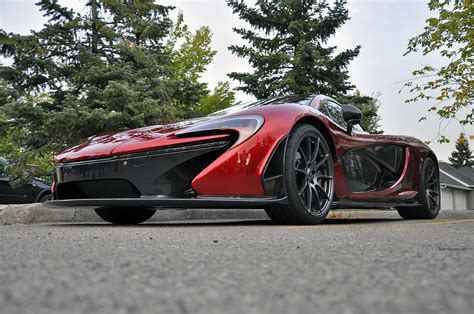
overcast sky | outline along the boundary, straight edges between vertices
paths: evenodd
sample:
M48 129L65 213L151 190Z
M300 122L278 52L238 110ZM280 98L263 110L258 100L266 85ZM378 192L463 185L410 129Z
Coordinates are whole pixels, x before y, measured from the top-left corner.
M429 117L427 121L418 124L418 119L426 113L430 103L405 104L404 100L410 95L403 91L399 93L404 81L410 78L411 71L425 64L440 66L444 61L438 56L404 55L408 39L420 33L424 25L424 20L431 15L424 0L350 0L348 6L351 18L338 32L330 43L342 49L352 48L358 45L362 46L360 54L349 66L350 80L365 95L380 92L382 128L388 134L404 134L414 136L424 140L432 140L438 133L439 121L435 116ZM244 25L226 5L224 0L165 0L160 3L174 5L176 9L173 16L181 9L191 30L207 24L213 32L213 47L218 53L203 77L203 81L208 82L212 88L219 81L228 80L226 73L234 71L246 71L250 69L246 61L238 58L226 50L229 45L243 42L232 30L232 27ZM32 29L37 30L41 28L45 20L34 4L37 0L0 0L0 28L10 32L26 34ZM454 141L463 129L453 122L440 131L453 140L450 144L438 144L434 140L431 145L441 160L446 160L454 146ZM59 2L83 11L86 0L64 0ZM239 92L238 100L248 100L253 98ZM474 129L471 125L463 130L470 135L474 135Z

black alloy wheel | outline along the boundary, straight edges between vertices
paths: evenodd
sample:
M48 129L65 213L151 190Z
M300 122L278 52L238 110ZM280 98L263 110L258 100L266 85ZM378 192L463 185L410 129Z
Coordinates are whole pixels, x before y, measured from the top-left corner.
M427 170L426 170L424 179L426 183L425 187L425 191L428 198L429 207L431 211L436 212L434 211L439 211L440 207L440 191L439 176L439 172L434 162L429 162L427 166Z
M267 213L275 222L289 224L317 224L323 221L326 217L331 207L334 189L333 160L329 147L326 140L319 130L313 126L306 124L300 124L291 133L288 141L285 159L285 186L288 200L288 204L282 204L272 205L265 209Z
M420 178L420 187L417 198L419 205L411 207L404 207L396 208L402 218L407 219L432 219L436 218L440 210L441 197L440 192L439 170L437 165L434 160L428 157L424 160Z
M333 194L333 170L330 151L329 153L328 148L320 144L323 139L316 133L309 132L300 141L295 156L295 163L294 167L296 178L296 183L299 197L305 208L310 214L318 216L328 210L332 199L329 195Z

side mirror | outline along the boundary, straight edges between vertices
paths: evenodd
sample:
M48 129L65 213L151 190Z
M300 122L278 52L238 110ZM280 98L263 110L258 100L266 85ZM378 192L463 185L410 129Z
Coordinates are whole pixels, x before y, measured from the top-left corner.
M352 132L353 125L356 125L360 123L363 116L362 111L355 106L354 105L346 104L347 105L342 105L343 117L344 120L347 124L347 131L350 135Z

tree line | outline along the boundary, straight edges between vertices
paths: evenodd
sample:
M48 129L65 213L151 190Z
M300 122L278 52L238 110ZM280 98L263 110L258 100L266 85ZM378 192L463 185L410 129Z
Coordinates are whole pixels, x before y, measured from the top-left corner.
M23 171L34 164L37 177L51 173L51 161L53 154L78 141L94 134L166 123L204 115L229 106L235 102L235 94L228 82L220 82L212 91L202 79L203 74L217 52L211 48L212 32L205 26L191 32L181 12L174 20L169 15L176 7L160 5L152 0L88 0L83 11L77 12L52 0L41 0L36 4L47 20L42 29L23 36L0 29L0 55L11 61L9 65L0 65L0 154L13 161L9 170L13 173ZM350 83L347 67L359 53L360 46L337 53L336 48L327 44L330 37L350 18L346 1L296 0L278 1L258 0L253 7L240 0L227 0L227 4L238 17L248 23L249 27L233 29L248 43L242 46L232 45L228 48L233 54L248 61L253 70L248 73L239 72L229 73L229 78L241 83L237 89L259 98L273 97L292 93L301 94L315 93L329 95L344 103L353 103L364 112L363 126L369 133L381 133L378 113L379 103L377 97L363 95Z

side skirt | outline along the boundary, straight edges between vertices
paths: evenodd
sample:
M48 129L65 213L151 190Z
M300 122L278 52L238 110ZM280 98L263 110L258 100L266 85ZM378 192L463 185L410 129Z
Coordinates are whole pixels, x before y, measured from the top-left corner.
M403 200L399 201L387 200L380 199L382 200L361 201L346 199L348 198L343 198L338 202L334 202L332 208L359 208L363 209L365 208L369 209L386 208L404 207L408 207L421 206L418 202L414 200Z
M48 202L48 205L59 207L141 207L174 208L180 208L184 209L191 208L260 208L270 204L286 204L287 200L286 197L281 198L267 197L207 197L203 196L194 198L172 198L160 196L143 196L139 198L87 199L78 199L56 200Z

